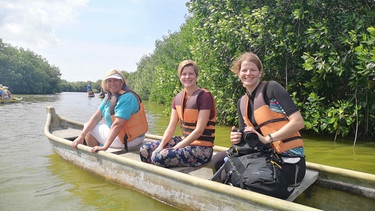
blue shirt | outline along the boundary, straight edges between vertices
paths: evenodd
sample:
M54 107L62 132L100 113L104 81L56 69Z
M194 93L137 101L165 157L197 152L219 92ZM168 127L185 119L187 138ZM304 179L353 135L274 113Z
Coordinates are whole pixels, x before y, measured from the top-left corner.
M114 109L115 113L115 117L118 117L127 120L129 120L131 115L135 113L139 110L139 104L137 99L135 95L130 92L126 92L126 93L120 96ZM107 95L103 100L101 104L98 109L102 112L102 115L105 119L105 121L108 127L111 127L112 123L113 123L110 116L110 100L107 101Z

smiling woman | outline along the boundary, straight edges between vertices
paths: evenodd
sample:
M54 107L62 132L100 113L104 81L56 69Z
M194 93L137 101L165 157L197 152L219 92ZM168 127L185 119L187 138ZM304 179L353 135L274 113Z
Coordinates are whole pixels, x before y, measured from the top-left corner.
M85 125L80 135L72 142L72 147L77 149L77 145L86 142L88 146L93 147L91 152L95 153L101 150L107 150L109 147L125 149L126 151L131 150L137 150L142 143L144 135L148 128L148 126L143 106L138 95L128 87L122 74L117 70L112 70L107 73L102 82L103 90L108 93L97 110ZM100 122L104 117L105 123ZM124 129L130 129L123 132Z
M166 167L189 166L200 166L210 161L213 151L215 135L216 113L216 107L214 99L212 95L208 90L197 87L198 67L194 61L188 60L184 60L179 64L178 73L180 81L184 88L180 93L176 95L173 101L171 115L169 124L161 140L157 142L151 142L147 143L141 147L140 152L142 161L156 165ZM182 128L182 136L173 136L180 121Z

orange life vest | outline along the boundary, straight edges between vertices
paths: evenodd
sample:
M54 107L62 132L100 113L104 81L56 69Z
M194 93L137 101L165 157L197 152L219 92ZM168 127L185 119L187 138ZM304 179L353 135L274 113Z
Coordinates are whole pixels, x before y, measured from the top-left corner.
M263 135L266 136L278 130L284 126L289 121L285 114L275 112L271 110L264 100L264 96L266 92L267 83L260 83L257 91L254 98L253 113L255 122L256 122ZM299 132L297 131L289 137L283 140L276 140L272 143L272 147L275 149L278 154L297 147L303 147L303 141L301 136ZM248 117L249 96L247 94L241 97L240 106L241 114L243 118L246 125L254 127Z
M182 138L185 138L196 128L197 124L199 110L198 109L198 97L205 92L210 92L205 89L199 89L188 99L186 103L184 103L185 96L186 94L185 90L181 91L176 97L175 103L176 109L182 129ZM197 140L193 141L190 145L195 146L214 146L215 131L216 115L216 108L214 98L210 93L212 99L213 105L212 109L214 113L213 117L209 119L202 135Z
M148 131L148 125L143 104L139 96L134 92L130 90L129 91L135 95L139 103L139 110L135 113L131 115L129 120L127 120L123 127L120 131L118 135L118 136L122 142L126 145L125 139L128 143L129 142L140 136L144 134ZM113 123L115 119L115 117L114 113L112 110L111 113L111 117ZM127 92L125 92L125 91L121 93L119 94L121 95ZM114 106L110 106L113 107L114 109Z

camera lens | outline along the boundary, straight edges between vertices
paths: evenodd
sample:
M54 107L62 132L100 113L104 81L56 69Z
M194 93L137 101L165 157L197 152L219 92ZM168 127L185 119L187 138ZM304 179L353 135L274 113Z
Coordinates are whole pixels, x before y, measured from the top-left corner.
M244 132L243 135L243 139L252 147L256 146L258 142L258 137L255 133L249 132Z

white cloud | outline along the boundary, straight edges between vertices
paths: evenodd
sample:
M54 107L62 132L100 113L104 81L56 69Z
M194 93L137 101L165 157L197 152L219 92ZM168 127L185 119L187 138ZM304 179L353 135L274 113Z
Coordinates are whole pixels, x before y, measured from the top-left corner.
M124 45L117 45L117 46L106 44L97 44L93 47L91 43L81 42L68 42L64 45L60 46L58 50L51 50L48 52L49 58L49 62L59 67L62 71L62 78L71 81L89 81L87 80L96 81L103 78L101 77L109 70L113 68L126 71L131 72L136 70L136 62L144 55L152 51L154 49L146 48L132 47Z
M72 23L77 15L76 10L80 7L85 6L88 2L88 0L60 0L13 0L5 0L0 3L0 9L1 13L0 20L0 34L4 42L10 42L15 46L30 49L47 49L55 46L58 44L59 40L56 35L55 30L56 25Z
M155 40L162 38L166 31L176 31L184 21L184 17L187 11L185 4L187 0L136 0L107 1L97 0L0 0L0 37L4 42L16 47L21 47L35 52L45 58L52 65L57 66L62 74L61 78L70 81L95 81L101 78L108 69L115 68L130 72L136 70L136 64L142 56L153 52Z

